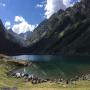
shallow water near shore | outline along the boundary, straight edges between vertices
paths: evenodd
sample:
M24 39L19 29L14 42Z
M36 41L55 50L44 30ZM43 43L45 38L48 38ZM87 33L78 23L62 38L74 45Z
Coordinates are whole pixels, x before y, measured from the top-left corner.
M19 72L33 74L37 75L38 77L45 78L58 78L62 77L65 78L69 78L74 77L78 75L79 76L83 74L87 74L90 73L90 57L88 56L89 57L81 56L75 56L69 57L71 56L66 57L65 55L65 57L61 56L57 56L45 55L23 55L19 56L15 56L13 57L17 59L15 60L27 60L33 63L30 66L24 67L15 71L15 72Z

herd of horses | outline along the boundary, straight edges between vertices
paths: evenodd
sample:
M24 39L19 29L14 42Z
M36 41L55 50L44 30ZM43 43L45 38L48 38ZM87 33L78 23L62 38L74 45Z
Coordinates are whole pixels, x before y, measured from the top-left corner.
M43 79L38 77L38 76L31 74L23 73L18 72L10 74L12 76L18 78L24 78L26 82L27 81L31 81L32 85L33 84L43 83L49 81L49 79Z
M18 72L14 73L8 74L16 78L24 78L25 80L25 81L29 82L29 81L33 84L37 84L46 82L50 82L61 83L72 84L76 84L76 81L81 80L90 80L90 74L84 74L86 75L82 74L81 76L75 76L74 78L66 79L61 78L57 79L52 79L46 78L48 79L39 78L38 76L31 74L23 73Z

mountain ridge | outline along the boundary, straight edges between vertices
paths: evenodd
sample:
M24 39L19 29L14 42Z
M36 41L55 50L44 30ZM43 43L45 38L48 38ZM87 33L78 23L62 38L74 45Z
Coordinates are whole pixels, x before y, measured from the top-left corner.
M19 40L18 41L17 45L19 45L18 52L15 49L14 52L21 54L35 54L37 55L42 54L46 55L45 54L64 55L90 55L90 45L89 41L90 33L90 1L88 0L80 0L82 1L77 3L72 7L70 7L65 10L61 10L61 9L56 13L51 16L48 20L46 19L42 22L40 24L32 33L30 36L30 38L20 43ZM10 37L9 40L9 41L13 41ZM16 41L17 41L15 38L14 41ZM7 53L7 48L6 51ZM1 54L1 49L0 52ZM17 42L13 42L15 43Z
M59 54L68 55L81 55L79 54L84 55L88 55L90 54L89 47L87 49L87 45L85 46L84 44L82 47L83 42L85 42L85 38L89 39L90 19L90 8L89 10L90 1L88 0L82 0L82 1L77 3L72 7L67 8L65 11L61 10L58 11L58 12L51 16L51 18L47 20L44 24L42 22L42 27L38 27L38 31L42 30L43 31L45 31L45 28L44 30L41 29L47 25L46 28L48 29L46 33L41 39L40 35L41 36L39 33L38 35L40 39L38 40L40 41L38 41L36 37L36 39L38 42L35 43L37 44L33 44L31 48L32 52L32 53L49 54L57 54L61 55ZM88 42L87 40L87 44L89 44ZM44 32L41 34L44 35L42 34L46 32ZM35 41L35 37L34 40ZM81 37L81 41L80 39ZM81 42L81 46L80 44Z

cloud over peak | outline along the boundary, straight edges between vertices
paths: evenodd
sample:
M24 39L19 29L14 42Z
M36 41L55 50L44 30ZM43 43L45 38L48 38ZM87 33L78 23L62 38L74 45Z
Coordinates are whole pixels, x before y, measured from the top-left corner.
M11 24L10 21L6 21L5 24L5 26L7 30L11 28Z
M60 9L65 9L65 5L64 5L62 0L47 0L47 1L44 11L45 9L45 15L47 19L53 14L59 10Z
M23 22L25 22L25 19L21 16L15 16L15 17L14 21L18 23Z
M11 28L11 23L8 21L5 22L5 26L7 30L8 29L12 28L13 31L18 34L28 32L26 31L31 31L32 32L38 25L39 24L34 25L30 24L21 16L15 16L14 22L15 22L13 26Z
M67 7L69 7L73 6L76 2L80 2L80 0L63 0L63 4Z
M55 13L59 10L62 9L67 9L65 8L73 6L73 4L80 1L81 0L46 0L46 4L44 9L45 11L44 15L47 19L51 17L51 15Z
M28 23L22 16L15 16L14 22L15 20L16 24L13 25L12 30L16 33L21 34L19 33L24 33L28 31L33 31L37 26L38 25L33 25Z

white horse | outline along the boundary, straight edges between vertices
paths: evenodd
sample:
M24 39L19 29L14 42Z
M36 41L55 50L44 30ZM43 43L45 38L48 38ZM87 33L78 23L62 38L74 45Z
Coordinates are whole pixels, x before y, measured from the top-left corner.
M21 77L24 77L25 74L23 73L22 72Z
M22 77L21 76L21 75L18 71L16 74L17 79L18 78Z

